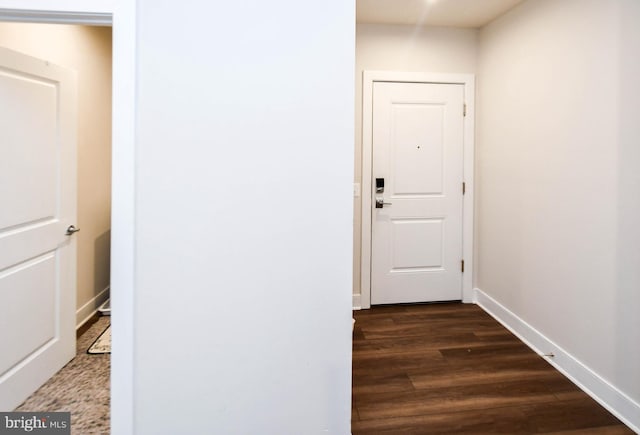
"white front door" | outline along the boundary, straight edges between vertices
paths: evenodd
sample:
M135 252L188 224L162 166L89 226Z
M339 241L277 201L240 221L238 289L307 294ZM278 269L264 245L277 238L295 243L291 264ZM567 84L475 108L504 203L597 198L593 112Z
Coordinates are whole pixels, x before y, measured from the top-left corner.
M373 122L372 211L371 304L379 304L462 300L462 242L463 124L464 86L455 84L375 82L373 89Z
M75 73L42 61L0 47L0 411L12 411L75 355L75 295L76 265L75 236L66 235L68 226L75 224L76 212L76 106Z

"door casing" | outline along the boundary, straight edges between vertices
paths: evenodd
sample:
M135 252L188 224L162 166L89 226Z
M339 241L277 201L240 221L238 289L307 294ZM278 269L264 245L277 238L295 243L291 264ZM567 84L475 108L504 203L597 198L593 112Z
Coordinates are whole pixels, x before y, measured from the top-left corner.
M134 342L135 290L134 264L135 242L135 193L136 89L135 85L136 71L136 44L130 42L136 40L136 2L101 0L90 1L82 0L0 0L0 21L87 25L109 25L113 26L112 139L112 197L111 242L111 301L113 309L112 322L113 338L111 361L111 379L116 381L111 383L111 432L124 435L134 433Z
M362 194L361 219L361 259L360 270L361 274L360 303L361 308L366 309L371 308L371 265L372 171L373 139L372 135L373 121L373 83L379 82L429 83L444 84L460 84L464 86L464 96L466 108L466 115L463 120L463 178L466 187L463 199L463 224L462 249L464 260L464 272L462 282L462 300L466 303L473 302L473 221L474 199L474 112L475 78L474 74L459 74L387 71L363 71L363 109L362 132L362 171L361 190Z

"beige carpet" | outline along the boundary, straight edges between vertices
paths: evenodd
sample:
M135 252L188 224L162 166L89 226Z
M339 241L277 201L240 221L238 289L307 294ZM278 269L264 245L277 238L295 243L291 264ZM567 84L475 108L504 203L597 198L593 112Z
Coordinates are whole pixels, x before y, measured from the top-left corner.
M44 385L24 402L16 411L28 411L71 412L71 424L72 434L109 434L110 430L110 354L87 354L87 349L105 329L110 323L110 317L101 317L78 339L76 357Z

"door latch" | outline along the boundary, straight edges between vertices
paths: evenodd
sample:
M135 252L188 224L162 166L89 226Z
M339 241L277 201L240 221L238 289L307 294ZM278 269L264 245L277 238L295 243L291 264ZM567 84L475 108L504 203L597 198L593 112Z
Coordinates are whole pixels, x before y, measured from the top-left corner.
M74 225L70 225L67 229L65 235L69 236L72 235L77 232L81 230L80 229L75 227Z
M384 202L384 198L380 197L376 197L375 202L375 207L380 209L384 207L384 205L392 205L392 203L388 202Z

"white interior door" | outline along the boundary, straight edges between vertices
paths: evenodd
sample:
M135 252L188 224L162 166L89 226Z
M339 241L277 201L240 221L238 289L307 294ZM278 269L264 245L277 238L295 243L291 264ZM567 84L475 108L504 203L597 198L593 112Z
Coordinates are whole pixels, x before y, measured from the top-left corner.
M380 304L458 300L462 299L462 232L463 126L464 86L453 84L375 82L373 89L372 245L371 286L371 304ZM376 179L384 179L384 191L376 191L380 184Z
M75 73L41 61L0 47L0 412L13 410L75 355L75 236L66 235L67 228L76 222L76 106Z

